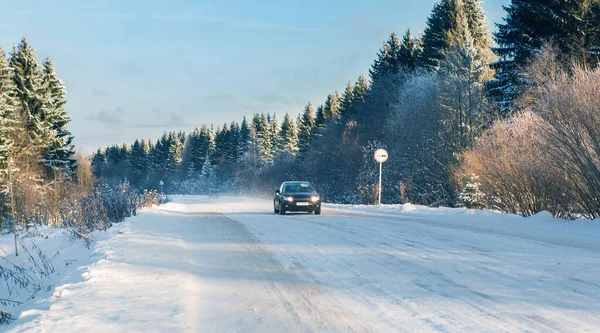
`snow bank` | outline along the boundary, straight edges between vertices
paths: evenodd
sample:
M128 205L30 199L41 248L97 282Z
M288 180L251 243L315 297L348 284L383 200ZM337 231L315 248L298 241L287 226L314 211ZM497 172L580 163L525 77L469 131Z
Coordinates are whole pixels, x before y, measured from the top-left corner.
M398 205L383 205L379 206L353 205L325 204L324 207L341 212L348 211L366 214L376 217L382 217L395 218L439 226L500 234L508 236L523 238L564 246L570 246L597 251L600 251L600 221L578 220L571 221L555 218L548 212L542 212L530 217L525 218L518 215L489 210L475 210L463 208L434 208L410 204Z
M45 300L53 296L56 285L72 283L82 279L80 268L94 260L94 252L86 247L85 241L75 238L65 229L42 226L19 234L19 254L15 256L14 239L12 234L5 234L0 236L0 266L6 274L0 280L0 298L9 301L2 305L2 309L10 313L13 318L20 322L36 316L39 310L48 307ZM105 237L105 233L98 232L91 236L99 239Z

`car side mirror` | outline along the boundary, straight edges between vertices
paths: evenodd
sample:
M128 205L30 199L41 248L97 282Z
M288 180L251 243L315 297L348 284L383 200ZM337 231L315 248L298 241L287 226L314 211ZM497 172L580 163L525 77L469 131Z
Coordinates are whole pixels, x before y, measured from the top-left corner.
M280 190L278 188L275 192L276 194L280 194Z

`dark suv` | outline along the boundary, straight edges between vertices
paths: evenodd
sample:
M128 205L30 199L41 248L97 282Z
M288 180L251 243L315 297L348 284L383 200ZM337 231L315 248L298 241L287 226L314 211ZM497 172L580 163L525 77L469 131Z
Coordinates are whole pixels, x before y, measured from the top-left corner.
M310 182L302 181L293 181L289 182L283 182L277 191L274 200L274 213L283 215L288 211L304 211L309 213L313 212L316 214L321 214L321 201L320 197L316 192Z

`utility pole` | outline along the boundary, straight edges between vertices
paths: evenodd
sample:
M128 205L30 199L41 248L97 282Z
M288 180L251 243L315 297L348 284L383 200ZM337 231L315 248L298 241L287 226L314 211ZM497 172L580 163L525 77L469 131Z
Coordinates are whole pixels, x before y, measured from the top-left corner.
M15 216L14 197L14 187L12 177L12 158L9 157L8 162L8 175L10 187L11 220L13 227L14 240L15 248L15 256L19 256L18 255L17 234Z

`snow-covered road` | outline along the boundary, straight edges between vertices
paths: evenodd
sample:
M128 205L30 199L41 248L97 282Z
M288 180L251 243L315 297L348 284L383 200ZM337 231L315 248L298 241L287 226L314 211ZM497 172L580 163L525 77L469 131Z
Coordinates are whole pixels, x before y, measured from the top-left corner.
M37 331L54 332L343 332L598 332L600 328L600 242L598 225L575 225L552 220L544 222L507 216L490 216L483 214L393 213L397 210L356 210L349 207L329 206L321 216L303 214L273 215L271 201L234 198L176 197L171 203L142 213L126 222L117 225L95 243L93 261L81 267L81 277L57 286L52 297L38 301L38 306L23 312L17 322L7 328L12 332ZM506 221L503 228L489 223ZM551 234L563 231L564 238ZM522 231L516 226L529 223Z

